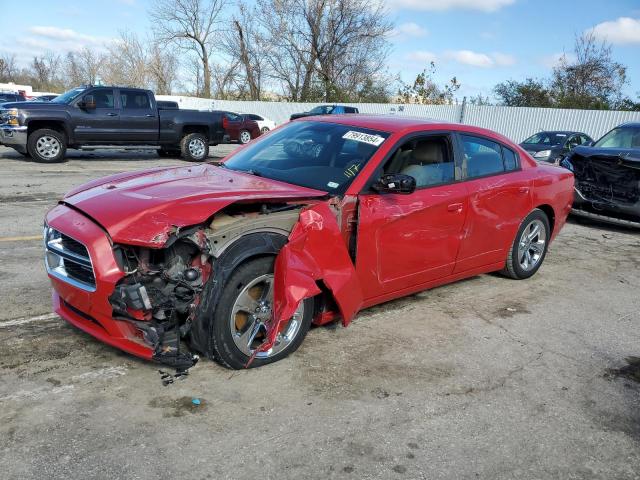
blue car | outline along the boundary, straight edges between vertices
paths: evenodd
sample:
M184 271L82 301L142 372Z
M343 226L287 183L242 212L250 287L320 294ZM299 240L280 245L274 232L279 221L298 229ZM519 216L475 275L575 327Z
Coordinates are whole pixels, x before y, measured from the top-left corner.
M323 115L346 114L355 114L359 113L358 108L348 106L336 105L321 105L323 106L318 106L307 112L297 113L291 115L289 120L294 120L294 119L312 116Z

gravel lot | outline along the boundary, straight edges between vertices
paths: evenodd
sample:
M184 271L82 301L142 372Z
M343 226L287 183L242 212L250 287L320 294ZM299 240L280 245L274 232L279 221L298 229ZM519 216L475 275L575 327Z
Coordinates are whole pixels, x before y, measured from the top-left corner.
M640 356L640 232L595 224L570 222L553 245L541 271L529 281L519 282L488 274L362 311L349 328L314 328L299 351L286 360L264 368L233 372L203 359L185 380L163 388L156 365L139 361L98 342L51 315L49 283L43 270L40 237L43 215L71 186L119 171L182 163L179 159L158 159L153 152L72 152L68 164L45 165L29 162L12 150L0 147L0 220L0 380L0 477L10 479L179 478L199 479L310 478L487 479L631 479L640 477L640 384L615 370L628 367L626 357ZM220 157L234 147L222 146L211 150ZM201 406L193 406L192 397L201 399Z

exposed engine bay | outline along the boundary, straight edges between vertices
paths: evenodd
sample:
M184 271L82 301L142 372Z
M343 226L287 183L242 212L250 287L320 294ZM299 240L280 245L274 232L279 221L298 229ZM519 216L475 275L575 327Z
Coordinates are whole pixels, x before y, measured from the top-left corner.
M628 154L612 155L600 155L584 156L576 153L569 158L563 161L563 165L573 171L575 178L575 186L577 193L574 209L582 209L596 213L600 212L632 221L640 221L640 158L634 158Z
M216 265L217 260L235 240L242 236L255 232L267 232L279 234L286 238L299 218L302 204L246 204L234 205L217 214L209 224L174 232L163 249L116 245L114 251L119 264L125 275L117 285L109 300L113 308L113 318L133 324L140 333L140 340L153 348L155 360L184 371L197 363L198 357L181 348L181 340L190 337L193 324L196 320L202 292ZM191 344L205 351L203 339L195 339ZM213 282L222 283L222 278L216 278Z

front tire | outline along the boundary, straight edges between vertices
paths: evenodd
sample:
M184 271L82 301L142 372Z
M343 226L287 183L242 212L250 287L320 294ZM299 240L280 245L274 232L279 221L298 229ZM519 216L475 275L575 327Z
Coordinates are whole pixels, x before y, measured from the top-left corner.
M241 369L245 367L254 351L261 343L266 332L264 322L271 318L271 309L273 301L273 274L275 257L270 256L248 261L238 267L225 284L213 315L209 356L228 368ZM313 298L303 300L294 315L285 326L271 350L257 354L249 368L257 367L281 360L298 349L307 334L313 315Z
M245 144L249 143L252 139L250 132L247 130L241 130L239 134L239 143L244 144Z
M549 220L546 214L541 209L534 209L523 221L517 233L512 246L508 254L503 274L514 279L524 279L529 278L537 272L545 259L548 248L551 232Z
M62 133L49 129L39 129L30 134L27 141L27 151L34 161L41 163L58 163L64 161L67 147L66 142L66 136Z
M195 162L201 162L207 159L209 152L208 140L206 136L200 133L191 133L184 136L181 142L181 153L184 160Z

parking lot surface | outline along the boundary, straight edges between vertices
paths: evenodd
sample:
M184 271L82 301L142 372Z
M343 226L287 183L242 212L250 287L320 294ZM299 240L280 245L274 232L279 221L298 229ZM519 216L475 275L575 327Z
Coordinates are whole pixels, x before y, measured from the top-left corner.
M178 478L207 479L289 478L508 479L548 478L629 479L640 478L640 365L628 357L640 357L640 232L597 224L570 222L552 246L541 270L529 281L515 281L487 274L362 311L348 328L312 328L299 351L282 362L255 370L231 371L203 359L185 379L163 387L157 365L139 361L91 338L51 314L49 285L42 262L41 230L44 213L71 187L103 175L161 165L185 164L179 159L161 159L149 152L71 152L69 162L51 166L30 162L12 150L0 147L0 292L0 477L10 479ZM211 149L212 156L222 156L235 147L222 146Z

